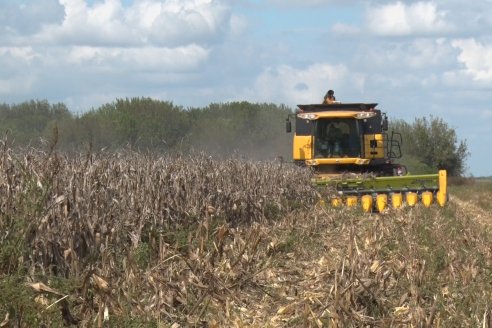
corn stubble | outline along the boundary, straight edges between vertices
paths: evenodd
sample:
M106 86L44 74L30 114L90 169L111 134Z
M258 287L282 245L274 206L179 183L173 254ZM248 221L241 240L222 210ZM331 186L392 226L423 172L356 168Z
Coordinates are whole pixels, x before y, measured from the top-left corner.
M0 232L1 251L0 274L4 282L13 276L20 277L36 315L28 323L26 314L5 299L0 304L0 326L28 326L33 322L46 325L113 326L185 327L190 326L228 327L337 327L396 326L407 327L490 326L491 269L492 257L487 241L488 234L451 203L446 210L416 208L370 216L351 209L334 211L318 204L319 194L309 186L309 172L281 163L257 163L237 158L221 161L203 155L158 157L134 152L69 155L34 150L15 152L4 145L0 158Z

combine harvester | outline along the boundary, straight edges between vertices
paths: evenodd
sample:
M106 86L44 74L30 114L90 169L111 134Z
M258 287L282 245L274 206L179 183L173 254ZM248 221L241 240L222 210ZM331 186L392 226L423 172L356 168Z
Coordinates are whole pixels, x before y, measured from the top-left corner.
M361 206L364 212L382 211L389 207L398 208L404 205L413 206L420 202L427 207L436 201L441 207L445 205L447 198L447 175L444 169L437 174L419 175L408 175L406 167L392 161L401 157L402 135L396 132L388 133L388 117L377 108L377 103L336 103L325 104L298 105L299 111L287 118L286 129L289 134L292 129L291 118L295 116L295 131L293 141L293 158L296 163L312 167L316 173L312 183L320 187L326 186L335 188L338 196L331 198L331 204L336 207L344 204L348 206Z

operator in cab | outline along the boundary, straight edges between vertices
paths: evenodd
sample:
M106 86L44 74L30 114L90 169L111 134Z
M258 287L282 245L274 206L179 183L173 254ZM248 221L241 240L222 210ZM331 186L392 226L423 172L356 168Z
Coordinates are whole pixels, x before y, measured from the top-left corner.
M328 127L326 137L327 137L328 145L329 156L331 157L335 157L341 155L342 137L342 132L340 128L338 123L331 123Z

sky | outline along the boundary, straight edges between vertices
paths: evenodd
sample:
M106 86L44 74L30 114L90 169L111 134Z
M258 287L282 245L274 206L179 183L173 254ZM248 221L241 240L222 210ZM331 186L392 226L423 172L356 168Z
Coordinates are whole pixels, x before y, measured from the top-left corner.
M294 109L297 104L320 103L327 89L333 89L338 100L345 102L377 102L390 119L402 119L410 123L417 117L440 117L456 130L459 140L466 140L470 151L467 174L492 177L492 0L436 0L432 1L352 0L0 0L0 103L14 104L34 99L65 103L74 112L81 113L119 98L146 97L170 101L183 107L206 106L211 103L238 101L284 104Z

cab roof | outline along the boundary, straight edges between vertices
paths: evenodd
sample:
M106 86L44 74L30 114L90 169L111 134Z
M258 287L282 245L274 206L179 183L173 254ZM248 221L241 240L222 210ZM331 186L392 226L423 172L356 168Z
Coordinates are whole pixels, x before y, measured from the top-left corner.
M357 111L355 112L363 111L374 110L378 103L335 103L333 104L315 104L297 105L299 109L303 112L314 112L337 111L352 111L350 112Z

